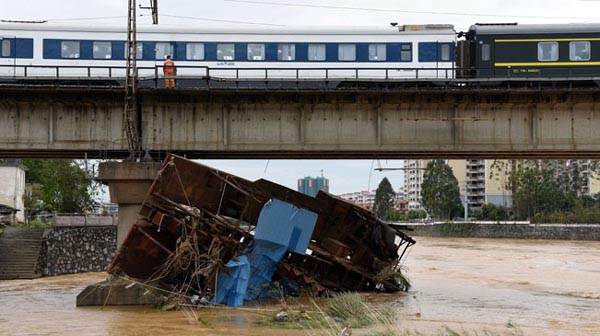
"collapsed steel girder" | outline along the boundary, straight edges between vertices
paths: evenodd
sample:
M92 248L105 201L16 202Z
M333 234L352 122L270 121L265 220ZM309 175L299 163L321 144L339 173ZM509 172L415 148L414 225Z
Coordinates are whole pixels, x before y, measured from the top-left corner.
M273 198L318 214L306 255L287 251L277 268L274 278L288 281L322 294L332 291L370 291L375 290L396 291L408 288L392 276L382 277L382 273L399 271L398 264L404 253L416 241L402 232L403 227L387 225L376 218L373 213L321 190L315 199L266 180L250 181L191 161L175 155L169 155L164 162L142 205L137 223L133 226L109 269L109 273L126 275L146 281L155 281L169 290L181 289L185 285L187 293L207 296L216 288L217 272L229 261L251 250L254 238L252 233L255 229L263 206Z

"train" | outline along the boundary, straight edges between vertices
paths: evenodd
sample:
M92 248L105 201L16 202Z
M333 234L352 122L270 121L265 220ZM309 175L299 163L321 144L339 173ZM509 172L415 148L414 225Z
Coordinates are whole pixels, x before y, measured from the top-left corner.
M600 69L600 24L558 24L524 25L512 24L475 24L466 32L457 32L452 24L392 25L379 27L334 27L204 28L165 26L148 26L137 28L137 54L138 76L156 78L162 75L161 66L166 56L170 55L177 65L177 77L206 77L248 79L344 79L412 80L471 78L551 78L596 77ZM123 28L95 26L64 26L45 23L0 23L0 78L38 78L49 77L124 78L127 51L126 32Z

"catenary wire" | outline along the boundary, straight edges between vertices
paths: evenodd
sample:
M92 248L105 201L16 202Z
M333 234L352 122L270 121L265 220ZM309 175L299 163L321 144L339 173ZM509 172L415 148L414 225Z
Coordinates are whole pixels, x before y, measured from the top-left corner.
M164 17L180 19L196 20L205 21L226 23L230 23L252 25L273 26L282 27L286 25L278 24L257 22L247 21L216 19L201 17L183 16L163 14L159 17ZM43 20L49 22L77 21L91 21L104 20L121 19L125 19L127 16L112 16L108 17L91 17L69 18L54 18Z
M183 16L163 14L162 13L161 17L165 17L181 19L198 20L204 21L219 22L228 23L245 24L252 25L275 26L282 27L286 25L279 24L267 23L257 22L245 21L231 20L219 19L215 19L200 17Z
M498 14L473 13L455 12L431 11L406 10L396 9L375 8L343 6L324 5L297 3L282 3L267 1L245 0L222 0L228 2L242 3L272 6L295 7L315 8L343 10L365 11L372 12L399 13L422 14L436 15L457 16L466 16L471 17L475 16L503 18L517 18L540 19L559 19L590 20L600 20L598 17L573 17L563 16L559 17L526 15Z

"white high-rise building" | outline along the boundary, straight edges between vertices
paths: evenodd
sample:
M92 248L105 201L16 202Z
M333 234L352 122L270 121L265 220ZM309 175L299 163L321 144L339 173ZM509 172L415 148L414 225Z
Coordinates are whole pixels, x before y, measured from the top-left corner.
M423 210L422 204L421 187L423 180L424 169L425 169L429 161L427 160L404 160L404 186L405 196L408 201L408 210Z
M372 211L375 198L376 190L370 191L363 191L347 193L339 195L341 198L351 202Z

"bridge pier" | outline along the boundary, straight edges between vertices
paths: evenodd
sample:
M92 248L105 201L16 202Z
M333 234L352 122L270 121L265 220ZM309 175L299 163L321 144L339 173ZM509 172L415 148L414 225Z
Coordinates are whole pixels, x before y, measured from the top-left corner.
M118 204L119 210L117 240L117 247L120 247L130 229L137 220L139 211L145 197L161 166L161 163L110 162L100 163L98 177L103 183L108 184L111 201ZM146 289L139 286L130 287L130 281L117 280L109 280L89 286L77 296L76 306L128 305L152 305L154 299L154 295L144 295Z
M108 184L111 202L118 204L119 212L118 223L117 246L118 248L124 240L129 230L137 220L139 210L148 190L155 179L162 163L154 162L149 163L145 162L138 163L134 162L104 162L99 165L99 172L98 177L103 183Z

